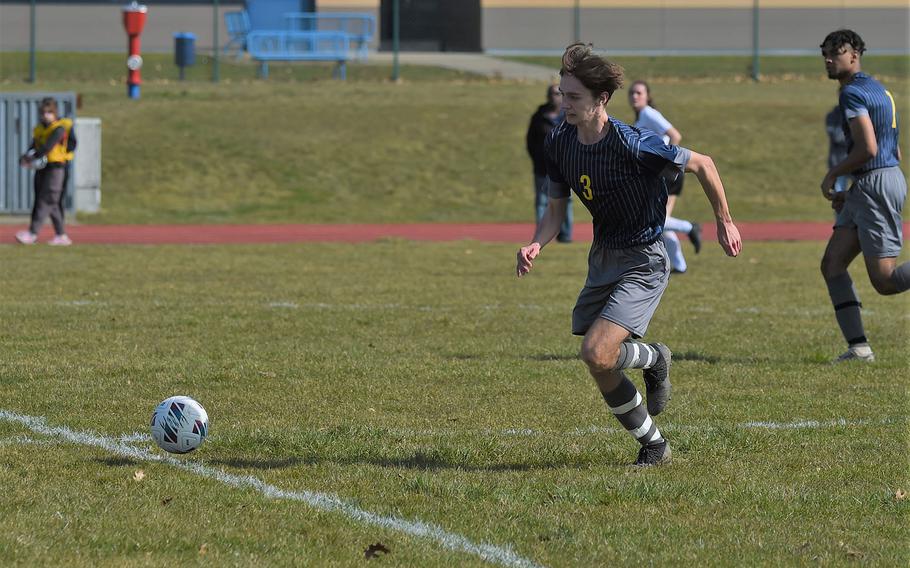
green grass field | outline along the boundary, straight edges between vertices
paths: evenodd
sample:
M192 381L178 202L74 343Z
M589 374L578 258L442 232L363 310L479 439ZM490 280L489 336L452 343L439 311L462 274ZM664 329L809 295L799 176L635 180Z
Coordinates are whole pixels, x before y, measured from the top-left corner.
M103 118L102 213L78 217L84 223L304 222L529 221L533 216L530 162L523 146L528 119L543 98L543 84L499 81L429 68L404 68L402 84L389 83L389 67L351 64L347 83L329 80L331 66L275 65L269 82L256 81L254 65L223 62L221 84L207 83L208 71L203 64L193 69L189 81L178 83L170 56L149 54L141 101L126 99L122 56L115 54L41 54L37 86L27 84L27 54L0 53L0 88L7 90L74 90L82 95L81 115ZM767 58L767 79L758 85L746 80L748 58L621 58L631 78L652 78L656 103L683 133L683 144L714 157L725 182L735 216L743 220L827 220L831 214L817 188L826 170L827 142L823 116L836 103L836 85L823 77L820 58ZM869 57L867 68L882 71L905 116L909 94L905 58ZM711 211L692 180L676 211L681 217L710 220ZM622 90L608 109L623 121L633 119ZM904 128L904 155L910 155Z
M421 244L390 240L369 245L179 246L86 246L67 249L0 247L0 311L0 477L4 495L0 520L0 557L6 566L299 565L350 566L364 562L364 549L378 542L391 550L379 564L428 567L486 565L479 555L453 545L455 535L513 553L498 558L506 566L699 565L907 565L910 512L908 462L908 296L878 297L864 278L856 278L878 362L832 366L826 362L843 348L817 267L822 243L748 243L741 259L726 259L715 244L691 261L690 274L673 278L648 335L673 347L675 397L658 423L676 450L672 465L648 470L630 469L637 444L617 427L576 356L579 340L569 335L570 312L585 269L586 246L579 244L548 247L529 278L514 278L514 246L468 242ZM200 451L178 461L196 469L124 454L123 444L161 456L145 435L150 412L160 400L177 392L197 397L209 411L212 435ZM352 518L354 508L388 518L431 523L448 532L429 539ZM331 493L348 505L345 511L319 511L301 500L265 496L246 475L300 498L304 491ZM26 426L10 414L46 419ZM86 432L103 438L103 445L86 445Z
M389 239L369 244L30 247L0 246L0 513L0 563L4 566L351 566L366 562L364 551L378 542L391 551L370 563L399 566L842 566L906 566L910 560L910 461L908 457L910 296L878 297L857 265L855 277L877 363L828 365L843 348L818 266L824 243L747 243L741 259L727 259L714 243L690 260L690 273L673 278L648 335L674 349L674 399L657 423L675 449L672 465L646 470L629 468L638 446L613 420L576 355L580 341L569 334L571 310L586 268L585 244L548 247L528 278L514 278L515 246L474 242L418 243ZM204 64L179 84L169 56L148 55L141 101L126 100L120 54L41 54L38 85L27 85L25 53L0 55L0 88L6 91L73 90L83 95L80 115L103 118L103 212L79 217L81 223L531 221L533 200L523 138L528 118L543 97L543 85L494 80L431 68L404 68L402 84L389 83L389 67L351 65L347 83L331 81L329 66L274 66L269 82L254 80L254 66L224 62L220 85L209 84ZM737 220L831 220L817 187L825 169L824 113L835 103L835 86L814 70L817 58L768 60L761 84L745 80L744 58L622 59L631 74L651 78L659 104L693 148L715 156ZM174 394L194 395L209 411L212 435L198 453L169 459L147 438L148 419L157 402ZM870 58L868 69L881 71L903 109L908 98L906 58ZM708 205L692 182L677 207L680 216L709 220ZM626 121L632 116L621 96L612 111Z

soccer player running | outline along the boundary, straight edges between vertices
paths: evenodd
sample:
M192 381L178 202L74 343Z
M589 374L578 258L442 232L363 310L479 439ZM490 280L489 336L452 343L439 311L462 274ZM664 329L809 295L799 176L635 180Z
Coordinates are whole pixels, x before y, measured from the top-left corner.
M517 276L527 274L544 246L558 234L571 189L593 215L594 239L589 255L588 275L573 312L572 333L584 336L580 353L611 411L641 446L635 465L648 467L670 460L671 449L650 417L661 413L670 397L669 370L672 352L663 344L640 342L669 280L670 265L661 237L666 215L667 184L685 171L695 173L714 209L719 241L728 256L738 256L743 242L729 212L722 183L711 158L681 147L665 144L653 131L639 131L607 115L606 106L623 81L623 69L594 53L591 46L577 42L566 49L562 60L560 88L567 120L552 130L546 141L549 203L531 242L517 253ZM638 390L623 370L642 369L647 393L646 409Z
M875 290L882 295L896 294L910 289L910 261L898 266L896 261L902 246L902 209L907 193L906 181L899 167L901 157L898 142L898 120L894 98L877 80L861 71L861 57L866 47L859 35L850 30L839 30L829 34L820 46L828 76L840 83L839 105L848 149L847 156L828 171L821 184L821 190L837 213L833 231L821 263L821 268L841 331L848 345L848 350L837 358L835 362L851 360L874 361L874 355L865 334L860 311L861 305L848 270L850 263L862 252L870 280ZM836 179L851 174L855 181L846 193L834 191Z

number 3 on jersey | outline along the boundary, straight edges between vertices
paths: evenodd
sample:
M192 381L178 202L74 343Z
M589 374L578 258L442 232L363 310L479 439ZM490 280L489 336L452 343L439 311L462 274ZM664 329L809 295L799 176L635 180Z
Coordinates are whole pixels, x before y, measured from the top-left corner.
M892 109L892 121L891 128L897 128L897 119L896 106L894 98L892 94L888 90L884 90L886 95L890 100Z
M591 185L591 179L588 175L584 174L580 176L579 180L582 186L583 190L580 194L587 200L593 200L593 191Z

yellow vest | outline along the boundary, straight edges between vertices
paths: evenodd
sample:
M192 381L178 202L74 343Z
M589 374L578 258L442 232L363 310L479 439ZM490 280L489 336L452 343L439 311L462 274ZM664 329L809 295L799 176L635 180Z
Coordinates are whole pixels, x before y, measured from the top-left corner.
M48 152L46 156L49 163L62 163L73 160L74 156L74 152L67 152L67 140L72 129L73 125L73 120L66 118L61 118L46 126L41 122L35 127L33 132L35 147L39 148L43 146L54 131L59 127L64 127L64 135L56 145Z

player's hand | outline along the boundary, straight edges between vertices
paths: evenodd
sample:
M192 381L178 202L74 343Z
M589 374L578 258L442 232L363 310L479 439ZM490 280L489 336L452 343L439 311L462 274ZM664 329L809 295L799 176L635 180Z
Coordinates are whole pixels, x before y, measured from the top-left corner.
M540 243L535 242L519 249L517 256L517 276L520 277L529 272L532 267L532 261L539 255L541 248Z
M718 241L728 256L734 257L738 256L742 249L742 240L738 229L732 221L725 221L717 220L717 229Z
M831 207L839 214L844 207L846 196L844 192L835 192L831 199Z
M26 155L24 155L20 157L19 161L19 165L23 167L27 167L30 163L30 158Z
M835 192L833 190L836 180L836 176L831 176L830 173L825 176L820 185L823 196L829 200L833 200Z

